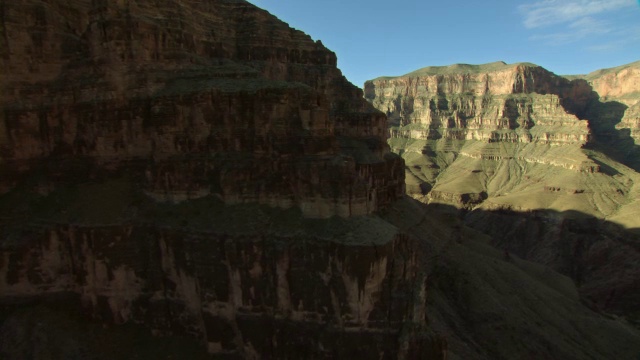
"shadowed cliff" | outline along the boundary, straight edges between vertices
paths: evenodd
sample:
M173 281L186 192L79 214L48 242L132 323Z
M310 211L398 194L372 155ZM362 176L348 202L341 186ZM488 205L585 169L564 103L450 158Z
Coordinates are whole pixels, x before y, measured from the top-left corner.
M84 319L67 328L70 337L79 328L109 323L110 332L91 336L114 336L117 344L120 332L136 331L144 339L146 329L119 325L141 323L160 337L191 337L219 356L307 357L381 356L385 358L445 358L506 359L525 356L552 358L630 357L640 352L640 333L625 321L608 314L611 305L633 304L627 283L619 278L605 287L621 289L609 299L591 298L569 278L556 273L552 268L520 259L517 253L540 250L525 247L519 226L529 222L529 230L548 221L527 219L529 214L490 212L470 213L462 219L454 207L421 204L411 199L398 200L380 214L357 218L305 219L299 210L284 211L259 205L226 206L214 198L190 200L177 207L136 200L134 188L130 203L112 207L112 223L95 223L98 219L81 215L73 222L56 222L57 208L20 224L7 218L3 228L15 231L3 234L3 283L6 320L3 324L4 344L24 343L23 332L13 331L36 325L20 310L40 304L60 315L45 315L45 322L69 311L55 306L58 294L69 294L66 301L78 304L94 322L84 325ZM577 248L581 228L566 219L561 243L551 243L542 252ZM513 227L512 235L491 237L491 230L477 226L476 219L502 216L490 222ZM581 240L584 255L607 244L608 239ZM584 260L571 253L558 251L560 264L578 265ZM78 349L74 344L35 341L45 349ZM79 338L80 349L94 346L90 336ZM584 280L604 273L597 267L583 273ZM1 348L2 354L19 354L19 348ZM73 197L66 193L65 198L89 203L98 200ZM43 200L63 200L52 194L53 199L32 199L41 208ZM81 210L81 205L63 204L61 208ZM398 345L408 346L406 352L397 353ZM131 351L150 352L143 345ZM624 254L632 250L613 244ZM100 185L105 187L120 186L117 182ZM620 260L617 250L609 255ZM612 224L600 224L604 230Z

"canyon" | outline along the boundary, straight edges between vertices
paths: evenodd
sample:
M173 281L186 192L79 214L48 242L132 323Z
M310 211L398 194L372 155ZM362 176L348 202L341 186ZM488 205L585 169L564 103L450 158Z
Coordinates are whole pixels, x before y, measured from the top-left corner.
M524 258L544 264L574 279L583 298L595 308L638 319L637 304L640 299L637 265L640 255L639 220L638 127L637 107L640 103L640 62L598 71L582 76L558 76L535 64L498 62L482 65L457 65L424 68L399 77L381 77L365 83L365 96L374 106L388 115L391 126L390 147L406 160L407 193L424 203L450 205L460 210L466 224L490 236L493 245Z
M257 358L507 359L516 358L630 358L640 353L640 332L629 319L609 311L631 305L633 291L621 292L606 307L589 303L583 286L536 259L492 247L505 236L475 225L496 209L507 218L515 209L499 205L475 211L495 196L492 188L471 187L461 176L460 187L439 188L440 178L460 157L477 163L512 160L526 166L559 168L557 180L568 174L597 177L615 167L622 198L635 191L628 168L580 149L595 140L592 129L579 119L593 100L592 79L567 80L540 69L522 68L513 84L507 70L495 78L464 76L449 90L466 94L443 100L460 108L448 115L444 101L424 102L417 118L434 126L426 128L405 123L402 101L380 112L370 86L360 91L339 72L335 53L260 8L240 0L195 1L20 0L0 3L0 174L0 357L8 359ZM577 197L582 189L549 182L543 191ZM635 222L631 205L615 211L618 221ZM466 93L487 94L487 87L503 92L480 102ZM508 115L496 119L473 115L471 108ZM432 141L435 147L416 153L410 146ZM481 168L461 167L475 176L485 176ZM430 197L452 201L421 203ZM460 218L459 208L470 210L468 217ZM623 124L636 124L631 112ZM509 158L519 146L527 150ZM386 83L389 93L399 84ZM512 98L509 87L521 92ZM622 240L607 237L615 246Z

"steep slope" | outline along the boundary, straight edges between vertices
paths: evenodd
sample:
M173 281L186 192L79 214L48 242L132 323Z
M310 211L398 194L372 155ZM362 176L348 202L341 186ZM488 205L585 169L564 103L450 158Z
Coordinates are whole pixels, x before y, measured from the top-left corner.
M629 123L620 120L633 118L635 97L640 88L636 77L637 63L598 72L582 77L560 77L530 63L508 64L499 62L482 65L454 65L446 67L427 67L399 77L382 77L365 83L365 97L375 106L389 116L391 128L390 147L406 160L407 193L423 202L451 204L461 209L472 210L466 217L467 223L491 236L493 244L525 258L541 262L572 277L579 286L581 294L602 309L637 318L638 284L640 273L631 265L640 259L640 242L634 233L640 226L638 195L640 176L635 169L637 147L630 136Z
M540 359L621 358L638 356L638 348L627 341L635 342L637 330L612 316L596 320L591 311L585 311L576 288L570 279L553 271L548 267L529 262L491 246L492 239L465 225L455 215L455 209L438 205L421 206L415 201L400 201L384 213L389 221L413 236L423 239L428 244L431 254L427 261L428 276L426 318L432 329L447 336L451 359L494 359L533 358Z

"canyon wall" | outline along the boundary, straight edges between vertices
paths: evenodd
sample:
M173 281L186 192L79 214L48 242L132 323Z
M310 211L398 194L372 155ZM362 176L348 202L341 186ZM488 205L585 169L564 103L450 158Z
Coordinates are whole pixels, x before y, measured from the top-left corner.
M425 68L400 77L384 77L365 83L365 96L374 106L387 114L390 120L394 137L406 137L414 139L435 139L500 141L529 143L533 142L558 144L569 143L583 143L588 141L589 132L586 123L578 121L575 115L583 108L591 96L591 90L585 81L570 82L532 64L517 64L493 63L480 66L464 65Z
M46 358L37 354L78 354L88 359L131 358L131 348L148 350L149 345L164 348L181 338L196 339L196 343L181 342L155 357L197 355L208 358L195 350L202 349L215 358L322 358L445 359L452 358L503 359L528 356L588 359L597 354L613 358L628 358L640 352L640 333L623 321L598 314L583 305L571 280L547 268L503 253L486 244L485 236L463 225L457 218L428 209L412 199L400 199L378 216L310 220L298 209L283 210L258 204L227 205L217 199L203 198L166 206L137 202L138 216L127 222L112 224L58 222L2 223L0 320L9 309L18 308L0 323L0 355L9 358ZM71 324L64 307L82 307L84 316L107 330L80 331L88 325ZM123 338L136 323L150 329L159 342L139 344ZM107 350L84 339L103 332L110 334ZM108 204L93 197L87 204ZM102 185L110 189L124 184Z
M507 64L499 62L483 65L454 65L446 67L427 67L399 77L381 77L365 83L365 97L377 108L387 114L390 120L391 137L388 144L406 160L407 193L424 201L441 201L470 209L482 202L504 204L518 210L545 208L561 211L574 210L602 218L614 216L630 199L627 194L634 192L634 180L637 175L634 140L638 85L636 77L637 63L600 71L584 76L561 77L530 63ZM624 176L613 177L612 169ZM606 192L604 200L595 194Z
M600 97L601 102L609 102L617 104L623 114L622 118L614 119L613 125L617 130L621 131L623 136L629 136L635 141L635 145L640 145L640 109L638 103L640 103L640 61L608 69L598 70L586 75L579 75L575 78L582 78L589 82L593 89ZM637 151L633 155L637 155Z
M630 265L640 259L635 232L640 226L637 216L640 177L638 173L635 117L639 99L638 63L595 72L589 75L561 77L530 63L507 64L498 62L484 65L455 65L444 67L427 67L399 77L381 77L365 83L365 96L374 106L388 115L391 129L390 146L406 160L407 193L413 197L429 204L448 204L470 212L465 216L467 224L491 236L493 244L519 256L546 264L575 279L584 298L600 308L637 319L638 315L631 305L638 302L637 272L629 273Z
M144 324L160 337L180 335L198 339L212 355L245 358L284 358L302 356L308 358L356 356L389 358L404 357L413 352L437 354L437 337L416 331L399 334L401 327L413 324L419 329L424 328L426 279L419 256L425 253L417 242L378 218L327 221L305 219L300 211L292 211L284 217L276 210L256 205L224 206L221 202L211 203L202 199L198 204L207 208L207 223L193 224L193 212L178 211L172 216L191 221L188 225L157 225L160 215L154 214L155 222L134 222L112 225L53 223L43 223L20 227L20 243L4 244L0 285L4 303L11 299L38 298L46 301L62 294L74 294L90 318L104 324Z
M145 175L145 191L157 199L176 201L215 193L229 203L253 201L284 207L299 206L312 217L372 213L402 194L402 162L387 150L385 117L361 99L361 91L346 81L336 67L336 55L300 31L295 31L266 12L246 3L221 1L208 2L186 1L154 5L133 1L117 3L107 1L47 2L28 0L3 4L3 23L2 126L0 130L0 151L4 176L0 188L6 192L44 163L51 167L79 157L107 170L132 166ZM61 165L60 172L69 172Z
M321 44L245 1L52 1L24 0L0 3L0 45L2 68L0 87L0 290L3 309L70 294L93 320L106 325L140 323L157 336L187 336L197 340L212 355L235 358L329 356L402 357L417 351L442 356L435 337L414 332L399 334L402 327L413 322L421 330L424 302L410 294L424 293L424 281L417 270L417 244L371 213L381 211L405 194L403 160L388 150L386 117L362 99L362 91L348 82L336 67L336 55ZM7 325L3 335L24 334Z

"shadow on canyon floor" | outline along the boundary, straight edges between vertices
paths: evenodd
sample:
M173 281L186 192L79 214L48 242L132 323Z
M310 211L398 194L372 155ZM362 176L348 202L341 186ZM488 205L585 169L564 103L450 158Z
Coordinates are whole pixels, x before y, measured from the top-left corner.
M442 226L448 227L455 241L465 241L463 228L469 228L486 235L485 242L505 253L505 259L514 256L544 265L572 279L578 289L584 304L595 311L623 316L640 328L640 312L636 306L640 301L640 268L636 265L640 259L640 228L626 228L619 224L592 216L578 211L558 211L542 209L530 211L490 210L478 209L465 211L450 205L432 203L427 205L421 204L427 216L441 214L458 219L458 224L453 223Z
M640 260L640 228L627 229L616 223L601 219L576 211L565 211L561 212L543 209L525 212L506 210L460 210L452 206L439 204L430 204L425 206L430 211L453 214L459 218L465 225L488 236L487 240L493 246L504 252L507 258L512 255L545 265L571 278L577 286L585 305L598 312L613 313L627 318L640 328L640 312L636 306L640 301L640 269L637 265Z

